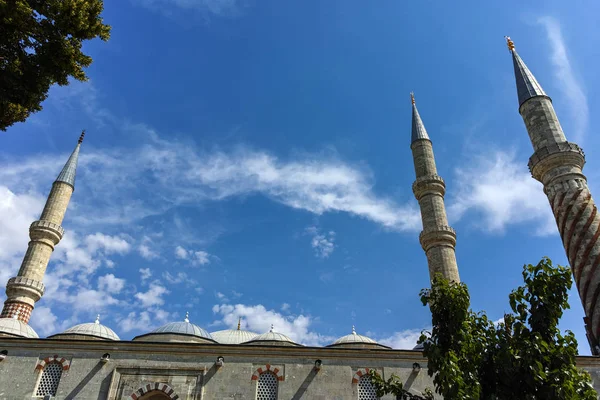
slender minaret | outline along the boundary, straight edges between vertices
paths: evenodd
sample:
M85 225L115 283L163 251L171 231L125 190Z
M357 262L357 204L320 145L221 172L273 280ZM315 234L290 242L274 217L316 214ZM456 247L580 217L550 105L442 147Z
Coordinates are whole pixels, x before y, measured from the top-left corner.
M423 228L419 238L428 260L430 279L437 273L441 273L446 279L458 282L460 281L455 253L456 233L448 224L444 202L445 186L444 180L438 175L431 142L418 112L413 94L411 92L412 108L412 132L411 147L416 175L416 179L413 185L413 192L420 206Z
M584 153L578 145L567 141L555 112L551 101L515 50L514 42L506 36L507 43L513 59L520 113L523 119L534 150L528 164L532 176L543 184L545 193L549 200L574 277L586 316L584 320L588 339L593 354L600 354L598 339L600 335L600 304L598 300L600 293L600 215L587 185L587 181L582 171L585 161Z
M85 132L82 133L75 148L53 185L39 220L32 223L29 229L30 242L17 276L9 279L6 289L7 298L4 304L0 318L8 318L18 315L18 319L25 323L29 321L34 305L44 294L43 278L51 255L55 247L62 238L64 231L61 225L74 188L76 170L80 148Z

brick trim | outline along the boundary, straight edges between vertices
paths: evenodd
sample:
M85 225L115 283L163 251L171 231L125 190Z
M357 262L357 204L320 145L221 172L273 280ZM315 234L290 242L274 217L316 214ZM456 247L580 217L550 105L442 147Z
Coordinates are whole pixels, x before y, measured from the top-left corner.
M251 377L251 380L254 381L258 380L260 375L264 373L271 373L275 375L278 381L284 381L285 379L284 375L282 374L280 369L274 367L269 364L265 364L265 365L258 368L255 371Z
M371 368L359 368L354 374L352 379L352 383L354 384L358 384L359 381L362 376L366 375L371 371L375 371ZM380 374L376 371L374 372L378 375Z
M142 396L153 391L158 391L164 393L168 395L170 399L175 400L179 399L179 396L175 392L173 388L168 385L164 383L154 382L155 383L150 383L141 387L129 396L133 400L137 400Z
M57 356L59 355L53 355L55 356L50 356L38 361L35 368L36 371L43 370L47 364L54 363L58 363L62 365L62 370L67 372L70 368L70 361L63 357Z

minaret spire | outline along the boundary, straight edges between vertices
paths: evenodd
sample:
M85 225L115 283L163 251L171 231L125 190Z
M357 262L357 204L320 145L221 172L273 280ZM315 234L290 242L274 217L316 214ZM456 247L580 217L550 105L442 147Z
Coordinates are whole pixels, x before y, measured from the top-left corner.
M534 152L528 163L532 176L543 184L545 193L549 200L583 306L585 313L586 332L593 355L600 355L600 214L588 188L587 179L582 171L585 161L584 153L578 145L567 141L550 99L543 90L515 50L513 42L507 36L507 43L512 54L519 99L519 111L527 129Z
M414 95L411 92L412 114L412 126L411 143L416 179L413 185L413 192L420 206L423 228L419 238L427 257L431 280L436 273L441 273L446 279L458 282L460 281L455 253L456 233L448 224L444 203L445 185L444 181L437 173L432 144L416 107Z
M504 38L506 39L508 48L511 53L513 61L516 84L519 104L520 107L524 102L533 97L540 96L548 97L534 76L520 57L517 52L513 41L507 36Z
M74 190L75 175L79 152L84 133L83 131L73 152L52 186L51 190L39 220L32 223L29 229L30 241L25 255L17 276L9 279L6 288L7 298L1 313L0 318L9 318L15 316L24 323L28 323L35 303L41 298L44 293L43 278L51 255L55 247L63 237L64 231L61 225L72 194Z

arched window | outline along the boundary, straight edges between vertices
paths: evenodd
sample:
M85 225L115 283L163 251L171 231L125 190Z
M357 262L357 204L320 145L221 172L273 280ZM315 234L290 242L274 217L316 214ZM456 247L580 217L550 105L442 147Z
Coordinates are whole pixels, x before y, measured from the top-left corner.
M45 365L42 372L38 385L36 392L36 396L56 395L57 390L62 373L63 369L63 365L58 362L52 362Z
M277 400L278 390L278 379L273 373L269 372L265 372L260 374L257 385L256 400Z
M380 400L377 396L376 391L369 378L369 376L365 375L360 377L358 384L358 400Z

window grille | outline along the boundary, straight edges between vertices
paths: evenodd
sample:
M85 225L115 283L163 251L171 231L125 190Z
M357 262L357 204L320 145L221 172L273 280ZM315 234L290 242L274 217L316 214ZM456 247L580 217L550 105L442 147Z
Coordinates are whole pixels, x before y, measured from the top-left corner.
M277 400L278 390L278 382L277 378L274 374L267 372L260 374L258 381L257 386L256 400Z
M63 369L62 364L54 362L56 363L50 363L45 366L41 375L36 393L36 396L56 395L57 390L62 373Z
M368 376L365 375L360 377L358 384L358 400L380 400L377 396L376 391L370 380Z

